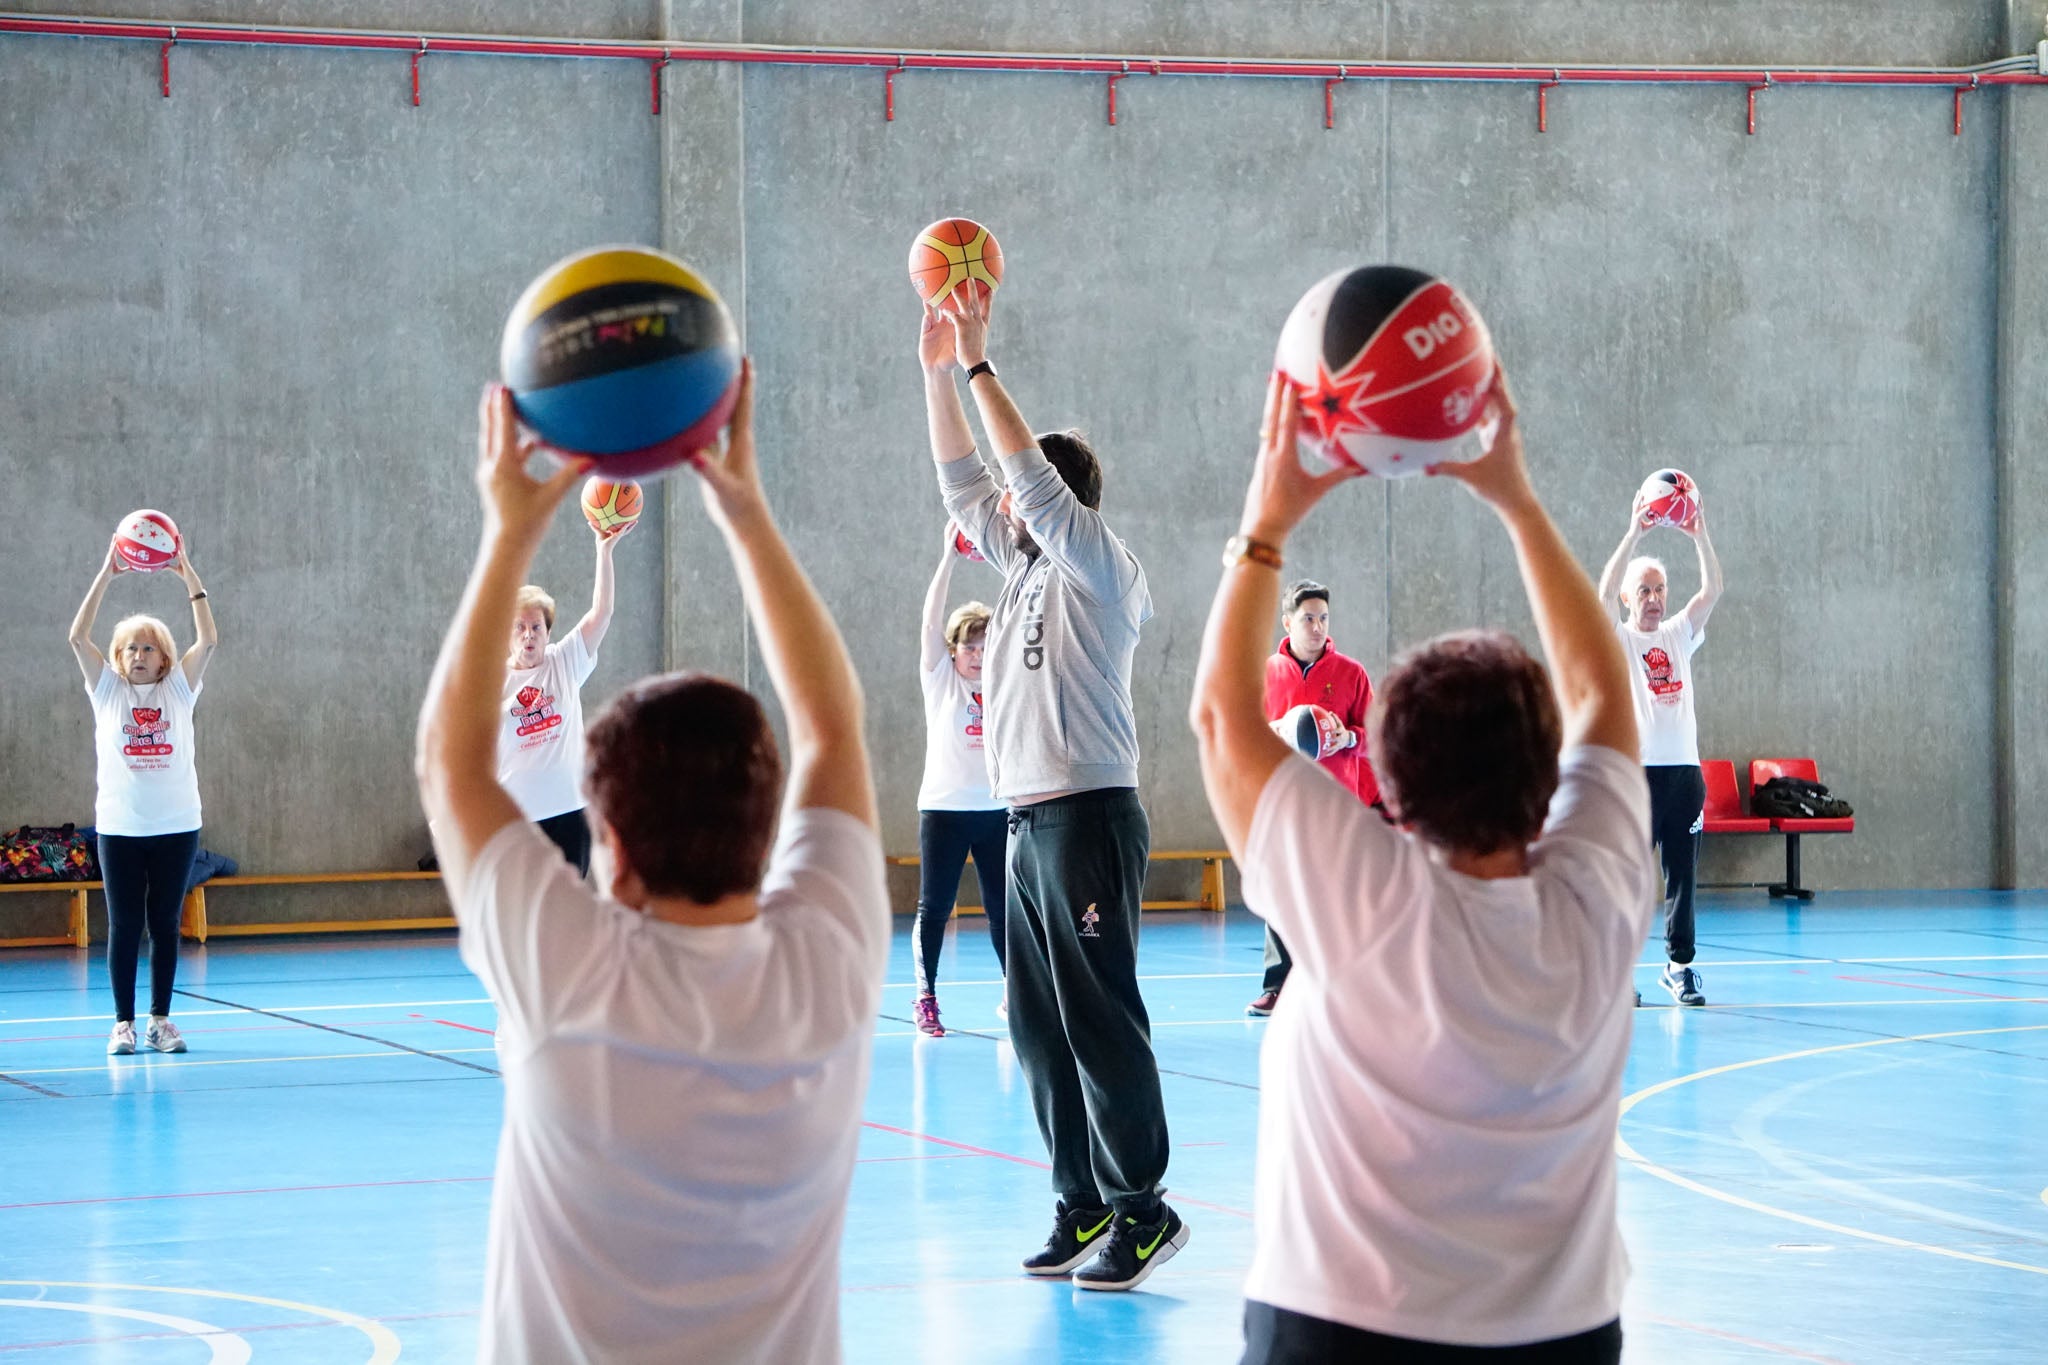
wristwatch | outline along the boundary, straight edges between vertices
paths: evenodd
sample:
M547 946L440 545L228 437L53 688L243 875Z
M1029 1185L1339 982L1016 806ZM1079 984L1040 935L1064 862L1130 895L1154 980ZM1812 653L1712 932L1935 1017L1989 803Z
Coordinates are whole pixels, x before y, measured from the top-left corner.
M980 375L985 374L993 378L997 377L997 371L990 361L985 359L971 366L966 372L966 381L971 384L972 380Z

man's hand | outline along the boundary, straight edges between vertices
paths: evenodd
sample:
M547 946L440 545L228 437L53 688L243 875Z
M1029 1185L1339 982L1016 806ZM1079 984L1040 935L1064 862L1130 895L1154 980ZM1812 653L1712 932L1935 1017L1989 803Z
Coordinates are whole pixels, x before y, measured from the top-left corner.
M758 471L752 426L753 374L750 357L743 360L738 394L729 423L725 448L722 454L711 448L699 452L688 460L689 467L699 476L705 508L717 523L729 529L740 522L767 515L767 502Z
M1502 513L1536 504L1537 500L1527 472L1515 405L1503 370L1498 371L1494 385L1486 400L1487 415L1481 425L1482 432L1489 426L1498 426L1482 457L1467 463L1449 462L1430 466L1427 473L1457 479L1482 501Z
M921 366L928 373L944 372L956 367L953 326L934 308L928 304L923 308L918 350Z
M969 281L953 292L940 314L951 324L955 360L963 368L970 368L986 360L993 294Z
M538 439L520 427L510 390L500 383L486 385L480 403L479 459L475 478L484 504L486 532L529 547L537 546L562 499L594 462L586 458L570 459L548 479L538 481L526 472L527 461L542 447Z
M1331 488L1364 472L1346 463L1321 474L1312 474L1302 467L1297 440L1300 411L1300 399L1292 381L1277 368L1270 378L1260 436L1260 445L1240 524L1241 534L1278 546Z

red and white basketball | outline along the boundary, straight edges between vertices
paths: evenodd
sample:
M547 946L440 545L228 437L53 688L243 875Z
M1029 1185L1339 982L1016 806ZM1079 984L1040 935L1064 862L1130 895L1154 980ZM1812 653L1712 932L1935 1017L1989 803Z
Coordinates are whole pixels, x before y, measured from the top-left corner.
M1420 474L1433 464L1469 461L1482 453L1479 441L1465 439L1481 425L1485 400L1497 372L1491 336L1475 308L1446 280L1407 268L1381 265L1336 272L1318 283L1294 306L1281 335L1275 364L1292 380L1303 404L1299 442L1329 464L1351 464L1372 475L1396 477Z
M584 517L593 530L606 538L619 534L636 523L644 509L644 496L639 484L630 480L614 481L592 476L585 484L581 496L581 506Z
M967 218L950 218L933 223L919 233L910 250L908 267L911 281L926 304L936 307L962 286L972 284L985 298L1002 282L1003 258L999 244L987 228Z
M131 513L119 523L113 539L114 551L130 569L146 572L162 569L172 563L181 548L181 537L176 525L166 513L152 509L141 509Z
M1664 525L1690 531L1696 524L1701 509L1696 483L1682 471L1667 468L1657 471L1646 480L1637 496L1641 508L1641 525L1646 528Z
M1340 718L1331 710L1311 704L1301 704L1291 709L1271 725L1275 733L1311 760L1321 760L1340 750L1344 745L1345 728Z
M954 548L957 553L968 560L976 562L984 562L984 557L975 544L965 535L964 531L956 530L954 538Z

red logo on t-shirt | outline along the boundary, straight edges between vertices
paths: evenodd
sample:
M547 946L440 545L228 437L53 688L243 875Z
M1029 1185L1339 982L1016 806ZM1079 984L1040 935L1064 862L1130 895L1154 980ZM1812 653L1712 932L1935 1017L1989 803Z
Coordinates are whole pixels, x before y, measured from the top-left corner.
M1678 705L1685 684L1674 678L1672 661L1666 651L1659 647L1653 647L1642 655L1649 688L1656 702L1663 705L1672 706Z
M967 723L964 728L965 735L971 740L970 749L983 749L984 724L984 708L981 694L976 691L971 693L967 711Z
M123 750L124 756L164 756L173 753L173 747L168 740L169 725L162 717L162 708L130 708L132 721L122 727L122 733L130 738ZM159 767L163 764L142 766Z
M513 712L516 735L523 738L553 729L564 723L564 719L555 708L555 697L532 685L520 688L515 695Z

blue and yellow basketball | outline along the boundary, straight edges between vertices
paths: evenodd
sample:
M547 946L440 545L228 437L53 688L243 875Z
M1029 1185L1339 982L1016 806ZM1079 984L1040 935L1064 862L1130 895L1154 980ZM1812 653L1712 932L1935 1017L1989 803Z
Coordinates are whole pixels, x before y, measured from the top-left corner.
M695 271L665 253L632 245L589 250L557 262L528 286L510 313L501 342L501 370L522 419L545 443L564 452L593 457L605 478L617 479L663 472L716 442L736 400L741 359L733 320L715 291Z

